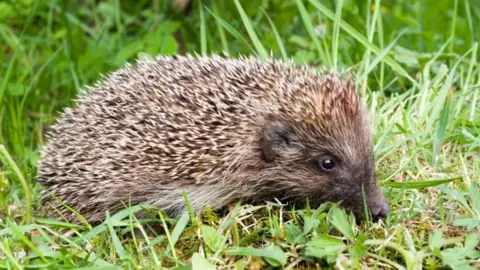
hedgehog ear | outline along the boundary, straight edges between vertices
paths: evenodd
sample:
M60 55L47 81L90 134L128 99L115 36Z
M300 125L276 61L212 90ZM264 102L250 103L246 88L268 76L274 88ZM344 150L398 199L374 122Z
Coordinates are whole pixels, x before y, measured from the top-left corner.
M292 143L296 138L292 130L285 124L279 121L274 120L267 122L264 128L263 141L263 153L264 157L267 162L272 162L278 154L285 150L289 147L291 147Z

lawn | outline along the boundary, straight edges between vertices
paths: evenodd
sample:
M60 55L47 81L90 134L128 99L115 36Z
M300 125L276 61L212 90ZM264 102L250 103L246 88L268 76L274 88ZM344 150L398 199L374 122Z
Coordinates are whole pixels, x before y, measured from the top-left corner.
M7 269L161 269L423 269L478 269L480 265L480 73L478 45L480 38L480 6L477 0L403 0L333 1L313 0L193 1L192 6L183 13L172 10L167 1L127 0L96 1L0 0L0 267ZM351 214L334 204L328 203L317 208L296 209L273 202L262 205L234 205L225 214L207 210L200 213L187 212L177 220L160 215L154 219L165 231L147 237L147 220L137 220L131 213L140 206L134 206L114 215L108 214L104 223L97 226L69 224L46 216L39 202L40 187L34 182L40 147L46 143L45 133L64 107L73 106L75 97L83 88L126 63L146 55L171 55L188 53L226 53L232 56L253 55L264 58L270 54L279 59L292 58L298 65L307 64L319 69L349 70L353 75L358 91L368 105L373 125L377 176L392 207L391 215L378 223L366 222L357 225Z

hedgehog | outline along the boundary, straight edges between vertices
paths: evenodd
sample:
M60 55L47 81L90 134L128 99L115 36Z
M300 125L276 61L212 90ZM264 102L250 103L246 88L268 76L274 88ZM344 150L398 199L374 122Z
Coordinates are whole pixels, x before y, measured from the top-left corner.
M115 213L127 205L147 204L159 208L169 216L177 217L187 210L184 192L194 212L208 205L212 209L220 209L234 202L258 203L275 200L286 204L307 203L314 207L326 202L337 203L360 219L365 218L364 212L376 220L388 217L389 204L376 178L372 134L366 108L360 97L350 76L332 71L319 71L306 65L298 65L291 61L276 60L272 57L262 60L252 56L231 57L212 55L157 56L137 60L105 75L92 85L85 87L77 97L74 106L64 109L48 133L48 142L42 151L36 177L38 183L44 187L42 203L56 208L59 215L72 222L78 221L70 206L91 223L103 222L106 212Z

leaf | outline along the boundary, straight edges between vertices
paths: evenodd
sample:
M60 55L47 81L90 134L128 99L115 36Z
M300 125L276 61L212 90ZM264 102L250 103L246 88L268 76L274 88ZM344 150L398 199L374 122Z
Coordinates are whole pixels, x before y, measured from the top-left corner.
M252 248L242 247L232 247L225 250L225 253L229 255L242 256L256 256L265 258L271 265L276 267L283 266L287 263L287 257L281 248L273 244L263 249Z
M167 36L159 37L158 40L157 44L148 45L145 49L145 51L151 55L163 54L164 55L172 55L177 53L178 49L178 44L174 36L169 35Z
M480 251L476 249L480 241L479 236L478 236L474 233L470 233L466 236L465 243L465 247L466 256L467 256L472 259L476 259L480 258Z
M114 65L119 66L142 50L144 48L144 44L141 40L137 40L133 42L126 45L120 49L120 50L117 54L114 60Z
M289 223L285 225L286 230L286 234L288 243L293 244L301 243L301 244L305 243L305 240L302 233L301 229L296 225L292 223Z
M293 57L294 62L301 65L304 64L306 64L311 61L315 59L316 57L314 53L310 51L304 50L297 50L294 56Z
M172 35L173 35L181 25L181 23L180 22L172 21L162 21L162 23L158 25L157 29L156 27L156 32L159 33L167 35L167 34Z
M430 248L434 255L439 256L440 256L440 249L444 242L444 240L442 232L439 230L437 230L429 236L429 241L428 243Z
M264 249L265 252L271 254L271 256L264 256L265 260L271 265L277 267L285 265L287 262L287 257L286 255L281 248L275 245L270 245Z
M220 248L223 243L222 242L223 240L221 234L214 228L210 226L204 225L201 228L203 239L208 248L214 252L215 252Z
M455 269L463 270L472 269L469 267L469 263L465 258L465 254L463 249L461 248L451 248L445 250L441 252L443 264L451 267L451 268L457 270Z
M247 265L247 259L245 258L243 258L239 260L234 263L235 267L235 269L240 270L241 270L245 269L246 263Z
M349 221L345 210L336 206L332 208L332 221L331 221L335 228L338 230L345 236L349 239L353 241L355 238L355 234Z
M305 216L304 219L304 229L303 233L306 234L310 232L313 228L317 227L320 222L319 221L319 220L313 217L309 216Z
M430 235L429 240L429 245L432 250L435 248L440 248L443 244L444 240L442 232L440 230L436 230L435 232Z
M195 270L208 270L210 269L215 270L216 268L206 259L197 252L195 252L192 257L192 269Z
M407 189L418 189L431 187L440 185L452 182L453 181L462 178L451 178L449 179L433 180L427 181L407 182L385 182L381 184L388 187Z
M478 183L473 182L471 186L470 185L469 193L472 203L474 209L477 210L477 211L480 216L480 187L476 184Z
M289 37L288 42L294 43L296 45L300 46L304 48L308 48L309 43L307 39L305 37L296 35L293 35Z
M321 259L326 257L330 262L335 260L340 254L347 247L342 240L325 234L317 237L311 241L306 244L305 255L308 256L316 257Z
M410 250L410 251L415 252L415 247L413 239L410 232L407 228L403 228L403 235L404 241L406 245Z
M453 223L454 226L463 226L467 228L467 230L471 230L474 228L480 228L480 220L478 219L463 215L458 215Z
M352 258L357 260L357 261L366 254L367 249L364 243L367 239L367 238L364 234L360 234L356 239L355 244L350 250L351 255L352 253Z
M178 24L172 23L167 22L164 26L162 23L162 27L155 30L149 33L143 37L144 47L146 52L151 55L155 55L159 54L168 55L175 54L178 50L178 45L177 41L173 35L173 32L178 28Z
M447 249L441 252L443 264L449 266L453 269L471 269L468 258L475 259L480 258L480 252L476 248L480 240L478 236L474 233L469 233L465 239L465 243L463 248L458 247L452 248Z

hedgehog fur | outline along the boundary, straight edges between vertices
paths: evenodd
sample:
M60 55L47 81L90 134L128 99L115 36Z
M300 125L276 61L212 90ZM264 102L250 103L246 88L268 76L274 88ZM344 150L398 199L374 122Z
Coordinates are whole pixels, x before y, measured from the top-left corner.
M361 216L363 212L362 183L365 188L368 208L374 217L383 217L388 214L389 206L376 180L370 128L365 109L351 81L329 72L318 72L308 67L271 59L261 61L253 57L188 56L158 56L153 59L139 60L105 76L101 80L81 93L74 107L65 109L48 135L48 143L43 150L36 180L47 189L42 198L44 203L61 210L62 215L72 222L77 222L75 215L49 196L49 192L80 213L91 223L102 222L107 210L111 213L117 212L126 204L149 204L160 208L171 216L179 216L186 208L182 192L186 193L195 212L208 205L215 210L235 201L255 202L276 199L286 202L309 202L317 205L327 201L335 202L342 201L342 206Z

